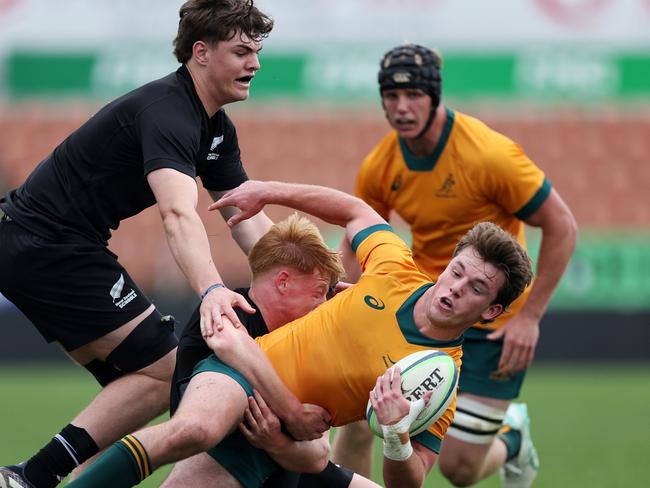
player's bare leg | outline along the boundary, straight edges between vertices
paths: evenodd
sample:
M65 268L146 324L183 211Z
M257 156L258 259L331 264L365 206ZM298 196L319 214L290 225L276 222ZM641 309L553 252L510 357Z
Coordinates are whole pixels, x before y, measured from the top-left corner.
M506 444L495 435L488 438L488 442L483 443L473 442L455 437L450 429L444 439L438 461L441 473L455 486L470 486L498 471L501 466L505 463L507 455ZM462 394L464 397L505 412L510 402L509 400L502 400L468 394Z
M367 478L370 478L372 469L372 460L375 437L370 430L366 421L363 420L349 424L338 429L333 443L331 458L334 463L345 467Z
M233 477L218 463L206 453L201 453L187 459L177 462L169 475L160 487L163 488L208 488L216 486L227 488L240 488L241 484Z
M79 469L79 464L90 458L98 451L111 444L127 433L139 428L168 409L169 387L175 363L175 348L153 363L133 373L118 377L107 384L81 413L34 456L19 466L22 476L32 484L41 487L53 487L73 469ZM159 316L152 304L143 312L122 326L104 336L68 353L76 362L85 365L93 361L104 361L121 343L129 344L125 340L134 329L147 321L144 325L150 328L152 319L157 327ZM115 376L119 376L119 371L115 369Z
M150 365L134 373L126 375L113 381L103 388L87 407L74 418L72 424L85 429L101 449L111 444L126 434L136 430L168 409L170 381L174 370L176 349L174 349ZM153 305L130 322L101 338L70 352L70 356L81 364L86 364L93 359L104 360L154 309Z
M235 380L221 373L209 372L202 372L193 377L188 386L178 410L171 419L163 423L147 427L123 438L112 446L91 466L75 480L69 484L70 488L111 488L137 485L158 467L184 459L207 450L221 442L241 421L248 402L247 394ZM137 465L139 469L134 471L132 467Z

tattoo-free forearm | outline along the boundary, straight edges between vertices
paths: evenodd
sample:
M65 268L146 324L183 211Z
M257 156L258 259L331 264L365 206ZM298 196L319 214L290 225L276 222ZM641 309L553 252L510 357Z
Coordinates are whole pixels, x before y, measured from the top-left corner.
M212 259L208 237L200 217L192 208L185 210L172 210L165 212L162 216L163 224L170 250L175 260L187 279L190 285L195 291L199 295L212 284L223 282Z
M383 468L383 475L386 488L417 488L421 487L427 474L423 463L415 450L408 459L404 461L395 461L384 457Z
M327 465L329 453L329 443L324 434L323 438L310 441L295 441L287 437L287 443L282 446L277 446L271 449L266 449L267 453L279 464L285 469L290 471L310 473L320 473Z
M241 373L262 396L272 411L281 418L285 420L290 417L301 409L301 404L297 398L284 384L278 375L267 357L254 341L245 331L235 329L228 323L228 329L207 340L208 345L220 359Z
M569 212L556 217L553 222L542 227L542 235L537 262L536 277L526 302L521 312L538 320L542 317L555 290L568 264L576 244L577 229L574 218Z

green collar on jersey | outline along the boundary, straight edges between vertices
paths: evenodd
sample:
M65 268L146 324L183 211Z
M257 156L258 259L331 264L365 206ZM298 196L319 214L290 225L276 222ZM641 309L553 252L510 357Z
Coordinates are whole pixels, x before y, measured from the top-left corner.
M414 308L417 301L434 283L426 283L416 290L402 305L396 313L396 317L401 331L408 343L418 345L435 348L443 348L456 347L462 345L463 341L463 335L453 340L437 340L423 335L418 329L414 320Z
M445 107L447 118L438 142L431 155L423 158L416 157L408 148L404 139L399 137L399 142L404 160L409 170L414 171L431 171L437 162L446 145L454 123L455 117L454 111Z

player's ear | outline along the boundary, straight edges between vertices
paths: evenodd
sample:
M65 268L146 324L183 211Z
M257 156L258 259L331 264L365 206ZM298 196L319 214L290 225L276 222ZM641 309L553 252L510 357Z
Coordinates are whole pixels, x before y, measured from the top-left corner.
M285 294L288 290L289 281L290 277L289 273L285 270L281 270L276 273L274 281L276 288L280 294Z
M500 304L491 304L481 315L481 321L490 322L497 318L497 317L503 313L504 307Z
M199 65L204 66L206 65L209 59L209 51L208 46L203 40L198 40L193 44L192 49L192 56Z

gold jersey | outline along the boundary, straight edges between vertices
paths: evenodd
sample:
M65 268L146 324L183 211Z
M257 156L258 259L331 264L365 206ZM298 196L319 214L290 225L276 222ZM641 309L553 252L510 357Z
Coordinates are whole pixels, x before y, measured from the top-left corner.
M364 160L356 180L356 193L387 220L392 209L409 224L412 235L412 246L415 263L435 281L451 259L458 240L479 221L491 221L514 235L522 245L526 247L523 221L535 212L550 194L551 186L543 172L528 158L519 145L472 117L447 109L447 119L439 142L430 157L416 158L395 131L386 135ZM498 328L522 307L527 291L511 305L510 310L496 321L483 327Z
M410 249L387 225L378 225L360 232L352 242L364 274L357 284L333 298L310 313L256 340L267 355L285 384L302 402L320 405L332 415L332 425L337 426L365 418L365 411L370 392L375 385L377 377L398 360L411 353L426 349L437 349L451 354L460 369L462 337L452 341L439 341L423 335L415 326L413 309L418 299L433 283L415 266ZM445 414L426 431L415 437L419 442L437 452L455 411L455 398Z

